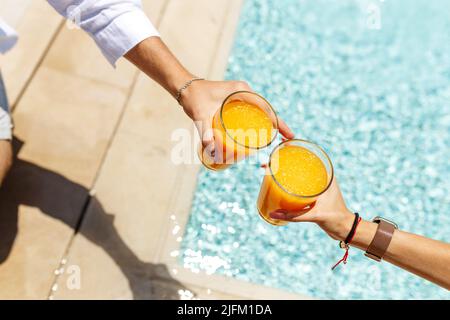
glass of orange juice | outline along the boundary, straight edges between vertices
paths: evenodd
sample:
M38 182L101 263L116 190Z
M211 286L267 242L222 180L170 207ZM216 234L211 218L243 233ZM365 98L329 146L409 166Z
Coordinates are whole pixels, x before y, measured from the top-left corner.
M267 222L273 225L280 226L285 225L289 222L271 218L270 213L277 210L295 211L306 210L313 207L317 198L329 188L333 179L333 168L331 160L321 147L309 141L297 139L285 141L278 145L271 153L269 163L266 169L266 174L263 180L257 202L257 206L260 216Z
M257 93L246 91L239 91L231 94L224 100L221 107L214 116L212 125L214 133L214 154L212 154L200 144L198 150L199 157L205 167L212 170L218 171L226 169L235 163L245 158L259 149L265 148L273 142L278 132L278 119L276 113L268 101Z

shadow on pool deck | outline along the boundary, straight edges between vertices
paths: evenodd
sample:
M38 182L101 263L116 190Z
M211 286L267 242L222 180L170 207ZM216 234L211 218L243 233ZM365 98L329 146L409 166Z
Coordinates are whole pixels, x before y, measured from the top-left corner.
M181 283L171 278L166 266L162 264L154 264L141 261L131 249L125 243L114 226L114 216L106 212L100 202L94 197L89 197L89 190L82 186L69 180L61 175L17 158L18 152L24 143L15 138L13 143L14 147L15 160L14 165L3 186L0 190L0 265L6 261L9 256L18 232L18 214L20 205L24 205L38 208L44 213L63 222L73 229L75 234L79 232L85 237L103 249L115 262L128 280L134 299L180 299L178 291L186 289ZM91 210L89 220L99 228L81 228L84 212L88 206L96 206L95 210ZM151 285L160 282L165 283L164 290L160 290L160 285ZM80 209L80 202L86 204ZM68 201L60 201L64 198Z

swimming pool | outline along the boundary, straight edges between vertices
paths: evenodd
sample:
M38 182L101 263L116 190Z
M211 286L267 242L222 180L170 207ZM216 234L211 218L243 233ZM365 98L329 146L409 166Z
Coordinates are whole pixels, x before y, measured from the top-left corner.
M287 120L298 136L314 141L324 147L331 156L348 205L367 219L379 214L391 218L405 230L450 242L450 49L450 5L440 1L418 0L372 1L350 0L246 0L227 72L227 79L244 79L271 102L281 117ZM195 272L201 270L321 298L350 299L450 299L449 292L386 263L377 264L364 257L362 253L352 248L348 264L332 272L329 268L343 255L335 241L330 240L317 226L306 224L292 224L286 227L273 227L260 220L255 204L263 172L256 163L246 162L221 173L201 171L182 245L181 264Z

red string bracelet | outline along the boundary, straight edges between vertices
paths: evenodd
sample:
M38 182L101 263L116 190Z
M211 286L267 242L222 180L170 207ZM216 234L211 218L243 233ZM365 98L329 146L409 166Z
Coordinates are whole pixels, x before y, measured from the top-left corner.
M342 261L345 265L347 263L347 259L349 254L349 245L352 241L356 233L356 230L361 220L361 218L358 213L355 213L355 219L351 229L347 237L344 241L340 241L339 245L341 249L345 249L345 252L343 258L338 261L331 269L334 270Z

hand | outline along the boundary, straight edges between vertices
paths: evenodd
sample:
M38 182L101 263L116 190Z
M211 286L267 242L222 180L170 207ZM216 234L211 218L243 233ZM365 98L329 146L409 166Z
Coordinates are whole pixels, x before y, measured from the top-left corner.
M332 238L336 240L344 240L351 228L354 218L354 214L349 211L345 203L345 202L335 177L330 187L324 194L319 197L312 209L304 211L296 212L277 211L270 214L271 218L294 222L312 222L316 223Z
M194 82L182 93L181 99L181 103L187 115L194 121L204 146L205 147L209 146L214 141L212 127L213 118L216 112L221 106L224 99L233 92L240 91L253 91L246 82L238 81L209 81L203 80ZM294 135L290 128L279 118L279 131L285 138L290 139L294 138Z

